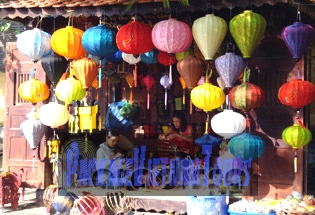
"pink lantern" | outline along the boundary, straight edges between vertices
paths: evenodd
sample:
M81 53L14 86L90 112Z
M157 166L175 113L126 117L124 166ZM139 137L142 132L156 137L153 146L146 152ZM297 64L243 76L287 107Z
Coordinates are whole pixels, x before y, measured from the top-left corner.
M134 87L137 87L138 72L137 71L137 63L141 61L140 55L138 56L137 57L132 54L128 54L123 52L122 55L123 60L131 65L134 65L133 78L134 76Z
M160 84L164 87L165 91L165 111L167 108L167 88L168 88L172 85L172 81L171 83L169 76L168 78L168 74L167 76L166 74L162 76L160 80Z
M149 92L152 87L153 86L155 82L154 78L150 75L147 75L143 77L142 80L145 86L146 86L147 92L147 109L151 108L150 107L150 94Z

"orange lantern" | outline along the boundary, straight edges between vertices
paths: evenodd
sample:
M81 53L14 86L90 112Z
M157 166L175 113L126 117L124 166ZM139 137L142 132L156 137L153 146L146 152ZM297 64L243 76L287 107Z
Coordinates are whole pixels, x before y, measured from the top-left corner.
M77 59L85 55L86 53L82 45L82 37L84 32L80 29L76 28L72 26L66 26L65 28L57 29L59 30L55 31L51 37L51 45L54 52L60 55L65 57L65 58L73 60L73 59Z
M32 78L29 80L21 83L18 89L19 94L21 98L33 104L35 104L41 101L43 101L47 99L49 97L50 93L48 86L43 82L35 78Z
M183 93L183 100L182 101L185 106L185 99L186 101L185 96L185 91L187 87L185 82L182 76L180 76L179 79L179 81L182 87Z
M133 99L132 93L132 89L134 85L133 75L132 73L128 73L125 77L125 79L130 88L129 103L132 104L132 99L133 101L132 97Z
M72 64L74 75L79 79L82 84L82 87L86 90L89 88L96 77L98 73L99 65L97 62L89 58L84 58L77 60Z
M117 33L116 40L117 47L124 53L138 55L151 51L154 47L153 43L151 39L151 34L152 28L147 25L143 23L133 20L133 21L125 25L121 26Z

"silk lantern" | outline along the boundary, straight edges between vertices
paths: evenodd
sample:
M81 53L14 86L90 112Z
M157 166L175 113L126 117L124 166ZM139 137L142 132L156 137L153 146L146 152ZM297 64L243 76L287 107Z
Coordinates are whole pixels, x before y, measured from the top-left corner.
M235 16L231 19L229 23L229 27L230 33L242 54L244 59L249 59L258 44L262 38L264 34L266 27L266 22L265 18L261 15L253 12L249 10L245 10L244 12Z
M194 50L192 48L188 48L188 49L182 52L176 53L175 56L177 61L179 61L184 58L188 56L194 55Z
M51 39L51 45L54 52L66 58L69 60L77 59L84 56L86 53L82 45L82 38L84 31L81 30L72 26L67 26L59 29L52 34Z
M107 60L113 63L119 63L123 61L122 54L122 53L119 49L116 53L107 57Z
M278 97L280 101L283 105L289 106L296 109L299 109L311 103L315 98L315 85L310 82L306 81L296 78L295 78L287 82L280 87L278 93Z
M226 140L231 138L241 133L245 130L246 126L246 120L244 116L243 115L232 110L225 109L223 112L218 113L213 116L211 120L211 127L213 131L217 134L221 136Z
M141 54L140 57L141 61L147 64L154 64L158 62L158 51L154 49L151 50L151 51Z
M233 87L237 79L243 70L245 66L245 62L241 56L239 56L232 52L228 52L223 55L215 59L215 66L218 73L222 79L225 85L225 87L229 89Z
M35 78L30 78L29 80L21 83L18 89L18 92L20 96L23 100L27 101L33 104L33 105L37 103L45 100L49 98L50 92L48 86L43 82Z
M243 133L235 136L230 139L228 147L229 147L230 151L236 158L240 157L243 161L248 161L255 160L261 157L264 151L265 146L264 142L260 136L257 136L250 133L245 132Z
M117 47L123 52L128 54L132 54L136 56L137 58L140 54L148 52L154 48L154 46L152 42L151 36L152 28L147 25L143 23L133 20L133 21L120 27L117 33L116 40Z
M138 56L136 56L132 54L124 53L123 51L122 56L123 60L130 64L130 65L134 65L133 78L134 76L134 87L137 87L138 85L137 80L138 78L137 63L141 61L140 55Z
M160 80L160 84L164 87L165 93L165 100L164 104L165 106L165 110L167 110L167 88L168 88L172 85L172 81L171 83L169 76L165 74L165 75L162 76Z
M69 118L70 118L70 114L67 108L63 105L59 104L56 102L50 102L47 104L45 104L40 107L38 113L39 120L45 125L50 127L54 129L54 128L58 128L58 127L63 125L68 122Z
M186 94L185 91L187 87L186 83L185 82L185 81L181 75L179 78L179 81L182 87L183 93L183 95L182 102L184 106L186 101L185 94Z
M209 121L210 115L209 117L209 112L216 108L220 107L224 102L225 100L225 95L223 91L218 87L210 83L206 82L202 84L193 88L191 91L190 95L192 103L197 107L201 109L207 113L207 116L205 130L207 134L208 132L208 127Z
M176 63L176 56L172 54L166 53L168 52L159 51L158 56L158 62L163 65L165 66L169 66L169 76L171 84L173 82L172 73L172 65Z
M294 149L294 171L297 172L297 151L299 148L304 146L308 144L312 139L312 133L301 123L294 123L293 125L288 127L284 129L282 133L282 137L283 141Z
M17 47L20 52L24 55L30 58L33 62L37 62L40 59L53 53L51 45L51 35L37 28L33 28L35 29L27 30L23 32L17 36Z
M130 90L129 103L132 104L132 89L134 85L134 82L132 73L128 73L125 77L125 79L130 88Z
M205 134L198 138L193 141L198 145L202 146L203 145L213 145L211 146L219 145L222 141L221 139L217 137L210 134L205 133Z
M41 64L46 74L53 85L57 84L62 75L66 70L68 66L68 62L65 58L54 53L54 54L44 57L41 60Z
M57 98L61 101L65 102L66 105L70 104L74 101L79 101L83 99L85 97L86 93L86 92L82 86L81 82L78 80L74 78L68 78L65 80L60 80L56 86L55 93Z
M193 37L197 45L203 56L206 61L213 60L213 58L215 54L220 46L227 32L227 24L225 20L212 14L208 14L203 17L199 18L195 20L192 26L192 31Z
M147 92L147 108L149 111L150 105L150 90L154 84L155 83L155 79L150 75L147 75L143 77L142 80L145 86L146 86Z
M313 27L311 25L305 24L299 21L300 22L295 22L291 25L288 26L283 29L281 35L286 45L293 57L296 61L299 61L311 43L315 38L315 31Z
M91 27L86 30L85 31L82 36L82 45L85 51L90 54L96 56L97 56L101 59L114 54L118 51L118 48L116 44L116 31L104 25L100 24L96 26Z
M89 58L81 58L81 59L74 61L72 65L73 70L74 74L80 81L82 85L82 86L86 91L91 85L91 84L93 81L97 76L99 67L100 67L98 63L95 61Z

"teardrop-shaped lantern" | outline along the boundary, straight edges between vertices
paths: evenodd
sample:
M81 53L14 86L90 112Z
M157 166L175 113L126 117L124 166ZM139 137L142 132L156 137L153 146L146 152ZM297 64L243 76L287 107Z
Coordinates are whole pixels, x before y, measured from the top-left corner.
M134 85L133 75L132 73L128 73L125 77L125 79L130 88L129 103L132 104L132 99L133 101L132 97L133 99L132 89Z
M140 57L141 61L147 64L154 64L158 62L158 51L154 49L151 50L151 51L141 54Z
M23 54L28 57L30 57L33 62L36 62L43 57L47 56L53 53L53 51L51 45L51 35L37 28L33 28L35 29L27 30L23 32L17 36L17 47L19 51Z
M249 10L245 10L244 12L235 16L230 20L229 25L229 29L232 36L234 40L242 54L244 59L251 58L253 52L262 38L266 28L266 22L265 18L261 15L257 13L253 12Z
M39 119L44 125L49 126L52 128L57 128L67 123L70 117L70 114L67 108L63 105L59 104L56 102L50 102L47 104L42 105L39 109L38 114Z
M297 108L298 109L311 103L315 98L315 85L310 82L295 78L284 84L280 87L278 93L278 97L280 101L283 105L289 106L293 108Z
M86 91L91 85L91 84L96 77L98 73L99 65L97 62L88 58L83 58L73 62L72 66L74 74L80 81L82 85L82 86Z
M227 32L227 24L225 20L212 14L208 14L203 17L199 18L195 20L192 26L192 29L193 37L198 46L198 47L202 54L205 60L212 60L214 56L221 44Z
M188 89L190 90L196 86L198 81L206 69L206 65L204 61L199 58L190 55L184 58L177 63L177 69L179 73L184 80Z
M299 61L311 43L315 38L315 31L314 29L311 25L305 24L301 22L294 22L293 24L286 27L282 30L282 34L281 35L287 47L295 60Z
M68 78L65 80L60 80L56 86L55 93L57 98L61 101L65 102L65 104L70 104L74 101L79 101L83 99L86 94L86 91L84 90L80 81L74 78Z
M225 99L225 95L223 91L218 87L210 83L205 82L201 85L195 87L191 90L191 94L190 94L192 102L195 106L205 111L205 112L210 111L219 107L224 103Z
M55 53L62 56L72 60L77 59L84 56L86 53L82 45L82 38L84 31L81 30L72 26L67 26L59 29L52 34L51 41L51 46Z
M162 76L160 80L160 84L164 87L165 93L165 100L164 104L165 106L165 110L167 110L167 90L172 84L172 83L168 75L167 76L166 74Z
M19 94L21 98L33 104L46 100L49 96L50 95L50 91L47 85L43 82L35 78L32 78L27 81L21 83L18 89Z
M151 108L150 107L150 90L154 84L155 83L155 79L150 75L147 75L143 77L142 80L147 90L147 109Z
M115 54L118 50L118 48L116 44L116 31L104 25L100 24L99 25L88 28L83 34L82 39L82 45L85 51L90 54L96 56L97 56L102 59L102 58Z
M232 110L231 110L226 109L221 112L213 116L211 120L211 127L213 131L217 134L221 136L225 139L229 139L232 137L241 133L245 130L246 126L246 120L244 116L243 115Z
M34 149L37 148L47 129L47 126L43 125L40 120L33 115L35 114L29 114L30 117L26 120L21 123L20 126L22 132L27 141L30 146L30 148Z
M134 20L129 23L122 26L120 28L117 33L116 39L116 43L119 49L120 50L125 53L129 54L133 54L137 56L143 53L144 53L148 52L154 48L154 46L152 42L151 36L152 28L147 25L143 23Z
M66 70L68 66L68 62L65 58L54 53L54 54L47 56L42 58L41 63L42 66L46 74L53 85L54 85L58 82L62 75Z
M221 56L215 59L215 66L217 70L218 73L224 82L226 88L230 88L233 87L237 79L243 70L245 66L245 62L243 58L242 57L237 55L232 52L228 52Z
M155 24L152 30L152 36L151 34L152 41L154 45L158 50L173 54L187 50L190 46L192 42L192 35L191 28L185 23L181 21L179 21L173 18L169 18L168 20L164 20L159 22Z
M253 134L244 132L244 133L238 135L231 138L228 145L231 153L236 157L240 157L243 161L255 160L262 156L265 147L264 142L261 137L254 135Z

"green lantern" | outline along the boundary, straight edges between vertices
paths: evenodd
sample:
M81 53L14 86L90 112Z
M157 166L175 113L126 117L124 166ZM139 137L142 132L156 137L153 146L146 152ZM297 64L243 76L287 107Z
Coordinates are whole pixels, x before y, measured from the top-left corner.
M74 78L66 78L68 79L59 81L56 87L55 94L56 92L56 97L60 100L66 103L67 105L72 103L74 101L79 101L83 99L86 94L86 91L84 90L80 81Z
M312 134L309 129L308 129L301 123L294 123L293 125L288 127L283 130L282 134L282 138L284 142L293 148L295 153L294 158L294 171L297 172L297 151L299 148L304 146L308 144L312 139Z
M244 12L233 17L229 23L229 29L232 36L235 42L240 50L242 54L244 59L250 58L254 50L262 38L266 28L266 22L264 17L259 14L253 12L249 10L245 10Z

